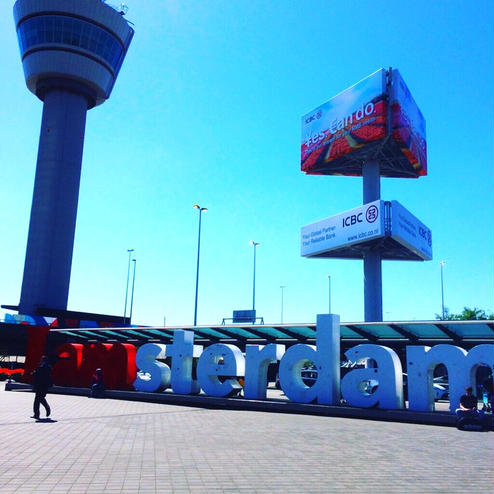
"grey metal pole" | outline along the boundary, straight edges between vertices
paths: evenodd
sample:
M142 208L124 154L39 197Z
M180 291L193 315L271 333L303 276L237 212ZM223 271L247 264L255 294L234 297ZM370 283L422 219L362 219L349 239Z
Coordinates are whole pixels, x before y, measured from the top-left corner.
M256 267L256 244L254 244L254 256L253 275L253 310L255 310L255 285Z
M126 283L125 300L124 308L123 321L124 326L126 323L126 315L127 305L128 295L129 279L130 273L131 253L135 250L133 249L127 249L128 255L128 262L127 279Z
M332 276L328 275L328 297L329 295L328 302L328 306L329 312L327 313L331 314L331 277Z
M255 308L255 290L256 270L256 247L261 244L257 242L255 242L251 240L250 242L254 249L253 271L253 296L252 309L254 312Z
M368 322L382 321L382 273L380 252L370 251L364 255L364 303L365 321Z
M132 285L131 296L130 311L129 320L129 324L133 323L132 322L133 303L134 297L135 278L136 268L136 259L133 259L132 262L134 263L133 270L133 276Z
M284 318L284 288L286 288L286 285L282 285L280 286L281 292L281 324L283 324Z
M196 205L192 206L199 211L199 216L198 239L197 259L196 274L196 278L195 297L194 320L194 326L198 325L197 324L197 316L198 294L199 272L200 250L201 236L201 232L202 212L207 210L207 208L203 208L196 204Z
M196 273L196 278L195 297L194 320L194 326L198 325L197 324L197 316L198 294L199 271L200 255L200 245L201 229L202 213L202 209L199 209L199 218L198 241L197 258Z
M380 165L378 161L365 161L362 168L363 176L363 203L366 204L373 201L380 199Z
M442 320L446 319L445 318L445 314L444 297L444 292L443 273L443 269L445 262L441 260L440 264L441 284L441 290L442 310Z
M382 275L381 256L379 251L371 250L364 254L364 309L365 321L382 321ZM374 201L380 199L380 165L378 161L368 161L363 164L363 203L366 204Z

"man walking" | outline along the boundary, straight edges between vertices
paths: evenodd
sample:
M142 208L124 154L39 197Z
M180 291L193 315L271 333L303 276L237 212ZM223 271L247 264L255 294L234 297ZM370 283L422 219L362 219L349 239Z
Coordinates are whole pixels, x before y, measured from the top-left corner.
M46 395L50 386L52 386L51 371L51 367L48 363L48 357L43 356L40 364L31 374L34 378L33 385L33 389L35 393L35 397L33 407L34 415L31 417L38 420L40 417L40 404L42 404L46 411L46 417L49 417L51 412L50 406L46 400Z

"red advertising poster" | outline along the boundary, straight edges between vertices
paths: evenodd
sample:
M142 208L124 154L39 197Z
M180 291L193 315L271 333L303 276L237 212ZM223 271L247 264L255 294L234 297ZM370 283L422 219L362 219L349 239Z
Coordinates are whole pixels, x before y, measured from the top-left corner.
M309 174L328 173L328 166L337 159L364 147L369 143L381 139L386 136L386 118L387 110L385 90L385 71L381 69L333 98L329 101L303 117L302 122L301 164L303 171ZM344 172L340 174L355 174Z
M307 174L339 175L362 176L362 163L368 160L379 160L381 176L416 178L427 174L427 158L425 120L398 71L394 69L387 70L382 68L302 117L301 170Z
M398 144L401 151L418 175L422 176L427 174L427 158L426 131L425 120L420 110L416 104L408 88L404 82L398 70L393 70L392 85L392 101L391 105L392 113L392 137Z

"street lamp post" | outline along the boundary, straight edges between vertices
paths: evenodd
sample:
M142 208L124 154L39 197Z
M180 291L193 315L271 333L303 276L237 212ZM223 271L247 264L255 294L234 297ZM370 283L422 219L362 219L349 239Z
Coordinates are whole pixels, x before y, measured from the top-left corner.
M256 270L256 247L260 245L260 243L252 240L250 240L250 244L253 245L254 250L253 271L253 297L252 310L255 311L255 290Z
M443 268L445 264L445 262L444 260L440 262L440 266L441 284L441 290L442 310L442 320L446 319L445 318L445 314L444 297L444 291L443 272Z
M133 277L132 281L131 298L130 308L129 323L130 325L132 322L132 314L133 310L134 292L135 283L136 263L136 259L132 259L133 265Z
M200 206L196 204L192 206L199 211L199 216L198 240L197 258L196 279L195 297L194 320L194 326L198 325L197 324L197 314L198 294L199 272L200 249L201 233L201 229L202 211L208 211L208 209L204 207L200 207Z
M280 286L281 292L281 324L283 324L284 318L284 290L286 287L286 285L282 285Z
M127 279L126 283L125 300L124 308L123 321L124 326L126 323L126 318L127 302L128 298L129 278L130 273L131 253L135 250L133 249L127 249L128 255L128 264Z
M327 276L328 280L328 302L329 314L331 314L331 276L329 275Z

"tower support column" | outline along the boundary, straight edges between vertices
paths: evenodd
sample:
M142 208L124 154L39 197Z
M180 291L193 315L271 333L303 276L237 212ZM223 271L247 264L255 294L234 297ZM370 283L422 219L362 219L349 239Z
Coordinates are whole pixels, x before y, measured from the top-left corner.
M382 321L382 265L380 253L376 251L369 251L364 256L364 320L367 322L373 322Z
M86 117L88 102L84 95L61 88L55 88L45 92L34 189L19 311L25 314L34 314L38 307L66 309L67 305L75 230Z
M382 321L382 264L380 252L371 250L364 254L364 317L366 322ZM378 161L368 161L363 164L363 203L365 204L380 199L380 165Z

